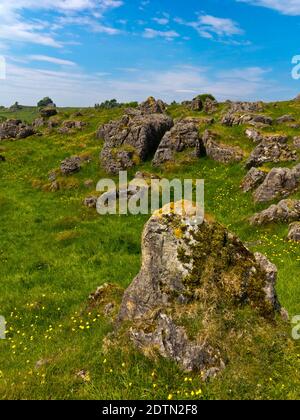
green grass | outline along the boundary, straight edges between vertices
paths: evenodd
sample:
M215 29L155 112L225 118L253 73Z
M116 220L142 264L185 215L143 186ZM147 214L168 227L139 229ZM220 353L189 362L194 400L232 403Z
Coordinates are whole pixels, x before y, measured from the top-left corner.
M0 164L0 314L5 316L9 333L6 340L0 340L0 399L165 399L171 394L173 398L233 399L291 399L300 397L300 344L291 340L291 327L287 326L283 341L272 336L272 325L253 333L253 339L246 337L244 346L238 347L233 344L231 351L235 356L221 376L204 385L197 374L185 375L174 363L146 358L126 343L105 353L106 337L114 328L99 308L88 308L88 295L101 285L111 283L126 288L140 269L140 236L148 216L100 216L93 210L86 209L81 202L89 193L82 183L89 178L96 182L106 175L98 164L102 141L95 139L95 131L100 124L120 115L122 110L102 111L86 108L78 119L88 122L86 130L70 135L59 135L54 132L20 141L5 141L0 143L0 152L6 156L6 162ZM147 170L171 178L205 178L206 211L239 235L252 250L264 253L278 266L279 274L277 289L282 305L287 308L291 316L300 314L300 287L299 282L300 246L286 241L287 225L273 225L256 229L249 226L248 217L267 206L254 205L251 194L242 194L239 185L246 172L241 163L227 166L203 158L185 166L170 166L164 171L152 168L150 161L134 170ZM92 155L92 162L84 166L81 172L73 176L73 188L51 193L36 187L46 185L48 172L56 168L65 157L83 152ZM212 128L220 133L222 141L241 146L247 156L253 147L240 127L231 129L218 125ZM270 103L266 113L275 117L292 112L300 122L300 107L294 103L279 103L276 108ZM28 108L13 116L31 121L37 116L37 110ZM171 116L194 115L184 108L176 106L170 109ZM250 322L247 312L242 312L239 317L240 327ZM74 110L65 109L60 112L65 119L71 118ZM285 130L291 136L297 134L283 125L271 130L278 131ZM84 369L89 373L84 381L75 374ZM42 360L42 366L37 368L36 363ZM1 111L0 115L9 116Z

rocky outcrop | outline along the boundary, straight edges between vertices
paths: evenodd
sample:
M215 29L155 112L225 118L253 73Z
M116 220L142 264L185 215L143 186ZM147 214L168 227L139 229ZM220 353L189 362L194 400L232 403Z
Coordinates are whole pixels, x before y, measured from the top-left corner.
M212 114L218 111L218 102L215 100L213 100L208 97L208 98L205 99L203 106L203 110L208 114Z
M294 146L296 149L300 149L300 137L294 137L293 142Z
M66 158L65 160L61 162L61 173L64 175L70 175L79 172L81 168L82 159L78 156L74 156L72 157Z
M49 106L40 109L40 114L42 118L49 118L58 114L57 109L53 106Z
M262 225L271 223L275 222L280 223L289 223L295 221L300 220L300 200L282 200L276 205L271 206L267 209L261 212L256 214L250 219L250 223L254 225Z
M218 162L225 163L240 162L243 158L243 151L237 147L233 147L223 144L219 140L219 136L215 133L211 132L210 130L206 130L203 135L202 139L203 145L206 151L207 156L214 160Z
M263 135L256 130L254 129L247 129L245 133L247 137L255 143L260 143L263 139Z
M10 139L24 139L35 134L34 128L30 125L24 123L20 120L16 119L10 119L0 124L0 142L1 140Z
M275 163L287 161L297 161L297 153L289 148L288 141L288 137L280 135L270 135L268 136L263 136L261 141L251 154L249 158L246 163L246 168L248 168L260 166L267 162L271 162Z
M153 97L149 97L145 102L141 103L138 107L139 110L146 114L164 113L165 112L167 107L165 103L161 100L157 100Z
M62 127L61 126L58 130L59 133L64 134L69 134L73 132L75 130L82 130L86 125L86 123L82 121L76 121L68 120L63 122Z
M189 118L184 118L184 119L176 121L173 128L165 134L157 150L153 160L153 165L158 166L166 162L174 161L176 153L179 153L185 151L189 151L192 157L199 157L203 151L202 141L199 134L199 123L197 119Z
M234 113L244 113L257 112L261 112L264 110L264 106L263 102L230 102L229 100L230 107L229 112Z
M172 128L173 124L173 120L169 117L163 114L145 114L138 110L134 110L126 114L119 120L107 124L101 127L98 132L98 138L103 138L105 142L101 155L101 160L103 168L109 173L114 174L126 169L130 168L143 161L156 152L160 142L166 132Z
M281 124L289 122L295 122L295 118L293 116L289 115L284 115L276 119L276 122L279 124Z
M118 325L124 321L129 329L128 334L137 347L149 355L156 350L163 357L176 361L184 369L190 371L195 370L202 371L205 378L215 375L225 367L225 357L213 343L213 328L215 317L220 317L220 322L227 311L233 311L244 306L248 306L259 312L262 318L272 317L281 308L275 293L276 267L260 254L254 255L246 248L238 238L217 222L209 222L205 220L202 225L190 223L195 215L195 210L191 203L186 203L183 211L181 202L167 206L153 215L145 226L142 239L142 266L140 272L124 294L118 317ZM182 321L190 313L198 314L196 325L192 334L186 330L188 323Z
M273 200L279 198L283 198L289 195L299 187L300 179L300 164L292 169L286 168L274 168L270 171L262 184L257 189L254 194L254 199L256 203L265 202Z
M288 239L289 240L297 242L300 242L300 222L295 222L291 224L290 224L289 228Z
M273 121L274 120L270 117L262 115L249 114L245 114L241 115L236 113L232 113L231 111L224 116L222 120L222 124L228 126L249 125L257 126L257 127L269 125L272 125Z
M251 168L244 179L241 185L241 188L245 193L255 189L256 188L263 182L267 175L267 173L263 171L256 168Z

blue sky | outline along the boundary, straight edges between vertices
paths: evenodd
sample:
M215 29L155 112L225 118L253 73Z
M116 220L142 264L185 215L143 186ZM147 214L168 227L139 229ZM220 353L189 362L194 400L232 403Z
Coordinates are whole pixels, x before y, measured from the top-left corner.
M189 99L200 93L207 92L213 93L219 100L231 99L256 100L276 100L292 98L300 92L300 80L292 80L292 56L300 55L300 0L77 0L0 0L0 55L5 57L7 63L6 80L0 80L0 104L9 105L16 101L26 104L35 104L42 96L50 96L61 106L87 106L113 97L121 101L142 100L151 94L168 101Z

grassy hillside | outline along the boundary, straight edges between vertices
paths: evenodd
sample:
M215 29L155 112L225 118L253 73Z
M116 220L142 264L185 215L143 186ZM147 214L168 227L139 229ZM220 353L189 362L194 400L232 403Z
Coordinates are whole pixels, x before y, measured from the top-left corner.
M6 156L6 162L0 164L0 312L8 322L8 340L0 340L0 398L91 399L201 398L205 399L274 398L291 399L300 397L300 344L291 340L291 327L287 325L283 347L271 342L268 348L261 347L260 340L269 331L259 331L255 336L256 344L246 339L243 347L236 349L236 357L221 376L204 385L196 375L182 373L173 363L162 360L151 361L133 349L129 343L119 349L112 349L106 355L103 340L113 327L98 309L88 307L88 295L104 283L110 283L126 288L140 269L140 235L148 216L99 216L94 210L85 208L81 202L90 193L84 185L84 180L91 179L95 182L106 176L100 166L98 157L103 143L94 136L98 125L122 115L120 109L110 111L86 109L78 119L88 123L86 129L71 135L63 135L52 132L18 141L0 141L0 153ZM206 210L240 236L252 250L264 253L279 267L279 278L277 289L282 304L292 316L300 314L300 245L286 241L287 225L275 225L259 228L249 227L248 217L267 206L254 204L251 194L243 194L238 186L246 173L242 163L225 166L204 157L196 162L169 166L163 171L151 168L151 161L135 169L150 171L169 178L205 178ZM54 193L47 191L48 173L59 166L62 160L71 154L88 153L93 159L79 173L67 179L63 190ZM216 124L214 129L221 134L223 142L239 146L248 154L253 148L253 143L245 137L243 127L229 128ZM265 114L275 117L291 112L300 123L300 103L268 104ZM0 115L32 121L37 116L37 109L29 108L14 114L0 111ZM297 135L299 130L277 125L265 131ZM194 114L180 106L172 106L168 112L175 117ZM71 118L75 110L65 109L59 112L64 119ZM240 324L249 322L245 316ZM299 192L293 196L300 198Z

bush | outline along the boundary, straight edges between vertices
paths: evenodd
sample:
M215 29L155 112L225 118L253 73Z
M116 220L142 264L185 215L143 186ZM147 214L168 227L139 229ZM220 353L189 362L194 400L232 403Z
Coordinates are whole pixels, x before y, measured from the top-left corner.
M202 95L198 95L195 99L199 99L204 103L206 99L211 99L209 100L215 101L216 99L213 95L209 94L200 94Z
M38 102L37 106L40 108L46 107L48 106L52 106L56 107L56 106L51 98L47 97L46 97L42 99Z

